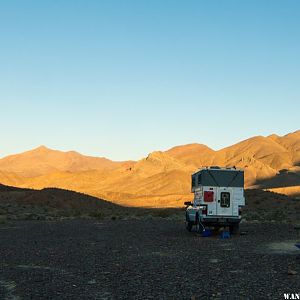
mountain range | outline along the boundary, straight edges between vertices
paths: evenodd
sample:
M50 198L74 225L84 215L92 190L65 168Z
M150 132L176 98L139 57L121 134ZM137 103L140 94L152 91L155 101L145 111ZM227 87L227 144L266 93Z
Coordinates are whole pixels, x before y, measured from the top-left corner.
M44 146L19 154L11 155L0 159L0 183L17 187L41 189L48 187L53 187L71 190L84 193L127 206L148 206L155 207L174 206L181 206L183 201L191 199L190 186L190 175L202 166L235 166L245 169L245 182L246 188L257 188L266 189L293 196L300 196L300 130L283 136L273 134L269 136L256 136L217 151L201 144L192 144L177 146L166 151L157 151L150 153L147 157L137 161L116 162L102 157L85 156L75 151L64 152L50 149Z

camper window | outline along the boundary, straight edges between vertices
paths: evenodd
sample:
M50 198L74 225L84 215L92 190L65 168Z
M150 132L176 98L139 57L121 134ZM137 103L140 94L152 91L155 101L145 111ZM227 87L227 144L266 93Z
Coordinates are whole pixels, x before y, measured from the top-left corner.
M201 173L199 173L198 176L197 181L198 185L201 185Z
M195 175L193 175L192 178L192 188L196 187L195 186L196 181L195 183L196 180L195 179Z

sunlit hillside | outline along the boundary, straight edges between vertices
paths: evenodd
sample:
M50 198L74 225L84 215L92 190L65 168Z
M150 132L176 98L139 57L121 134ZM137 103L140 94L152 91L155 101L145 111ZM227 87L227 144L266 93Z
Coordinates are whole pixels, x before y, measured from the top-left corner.
M57 187L82 192L122 204L132 206L180 206L183 200L190 199L190 175L200 167L213 165L226 166L236 166L245 169L246 188L260 188L269 189L292 196L300 194L300 130L282 137L275 135L265 137L261 136L253 137L221 150L215 151L204 145L198 144L193 144L178 146L164 152L158 151L151 153L145 158L138 161L120 162L114 162L104 158L90 157L82 155L76 152L62 152L42 147L16 155L6 157L0 160L0 182L7 185L40 189L47 187Z

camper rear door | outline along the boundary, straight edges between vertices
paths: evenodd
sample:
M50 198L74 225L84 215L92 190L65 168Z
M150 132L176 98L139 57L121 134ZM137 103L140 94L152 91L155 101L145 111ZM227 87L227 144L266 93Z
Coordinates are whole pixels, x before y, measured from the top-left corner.
M218 188L217 193L217 215L224 216L232 216L234 211L233 194L233 192L231 188L221 187L223 188Z

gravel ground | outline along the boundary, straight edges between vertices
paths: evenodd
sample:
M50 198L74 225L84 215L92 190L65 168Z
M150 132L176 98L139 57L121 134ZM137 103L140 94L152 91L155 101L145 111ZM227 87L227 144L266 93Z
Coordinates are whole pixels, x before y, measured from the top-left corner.
M0 299L284 299L283 293L300 293L300 250L293 246L295 241L300 241L300 232L288 225L264 224L241 224L241 231L246 234L222 240L216 235L212 237L202 237L194 232L190 233L185 230L183 222L161 219L146 219L142 220L109 220L104 221L80 220L49 222L45 221L22 221L0 225L0 251L1 259L0 282ZM298 274L289 275L293 271Z

